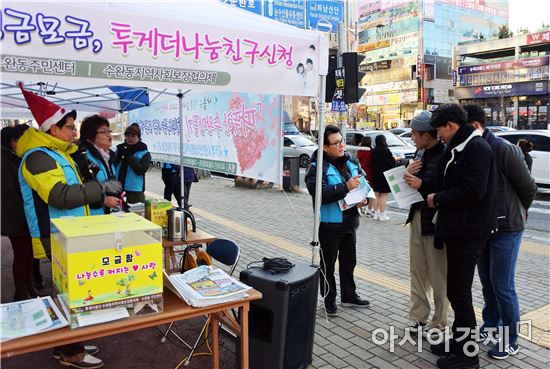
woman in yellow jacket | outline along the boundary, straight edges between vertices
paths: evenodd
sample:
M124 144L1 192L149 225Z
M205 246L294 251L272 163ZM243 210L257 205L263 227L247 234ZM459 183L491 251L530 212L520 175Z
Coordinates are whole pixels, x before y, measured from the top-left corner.
M93 181L82 183L79 172L71 155L77 151L77 147L73 142L77 130L75 126L76 111L69 112L41 97L27 91L20 85L32 113L41 129L30 128L21 136L16 149L16 154L23 159L19 172L19 177L27 221L32 238L34 258L51 257L50 236L50 219L65 216L79 216L90 215L89 204L104 201L104 188L110 186ZM103 361L91 355L99 350L94 346L85 346L80 342L56 348L53 355L64 365L80 368L98 368L103 366Z

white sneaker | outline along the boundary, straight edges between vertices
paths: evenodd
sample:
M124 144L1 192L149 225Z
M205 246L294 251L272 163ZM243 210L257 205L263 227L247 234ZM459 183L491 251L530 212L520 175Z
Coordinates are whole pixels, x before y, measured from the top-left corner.
M386 221L390 220L390 218L384 213L386 212L382 212L381 214L380 212L379 218L378 220L383 222Z
M372 210L368 210L367 213L367 217L373 218L375 214L376 213Z
M373 220L379 220L379 212L375 211L377 212L374 212L373 216Z

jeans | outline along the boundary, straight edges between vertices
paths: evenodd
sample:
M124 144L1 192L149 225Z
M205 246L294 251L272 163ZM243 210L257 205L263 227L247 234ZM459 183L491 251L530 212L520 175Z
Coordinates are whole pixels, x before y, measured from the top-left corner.
M516 232L502 232L490 238L487 245L479 259L478 266L478 272L483 287L482 291L484 296L485 305L483 309L484 328L496 328L502 325L503 329L508 329L508 337L503 337L505 341L504 344L516 344L518 336L517 327L520 317L518 297L515 290L515 271L522 235L523 231Z

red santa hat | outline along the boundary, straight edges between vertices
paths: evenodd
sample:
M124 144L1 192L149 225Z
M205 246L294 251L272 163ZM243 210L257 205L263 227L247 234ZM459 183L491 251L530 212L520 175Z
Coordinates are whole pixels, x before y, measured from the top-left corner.
M53 125L57 123L67 115L69 115L76 119L76 111L74 110L67 112L67 110L48 100L24 89L23 85L20 81L18 84L33 115L42 131L47 132L51 127Z

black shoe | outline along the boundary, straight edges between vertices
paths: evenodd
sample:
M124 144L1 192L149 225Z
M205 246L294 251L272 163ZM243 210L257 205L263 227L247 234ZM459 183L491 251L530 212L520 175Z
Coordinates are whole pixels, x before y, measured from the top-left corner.
M438 344L432 344L430 347L431 352L438 356L446 356L450 355L455 352L458 348L458 344L455 340L451 339L452 340L442 342Z
M343 299L341 305L347 307L351 307L364 308L370 306L370 302L371 301L362 299L358 296L356 296L353 300L349 301L344 301Z
M471 357L466 355L461 351L459 350L446 357L443 357L437 360L437 366L442 369L479 369L479 359L478 355L472 356Z
M333 316L338 316L338 312L337 308L336 303L325 303L325 307L327 315L330 316L335 317Z
M99 348L97 346L93 345L85 345L84 348L86 354L93 355L99 352ZM60 360L62 356L61 352L58 348L54 349L53 354L54 359Z

